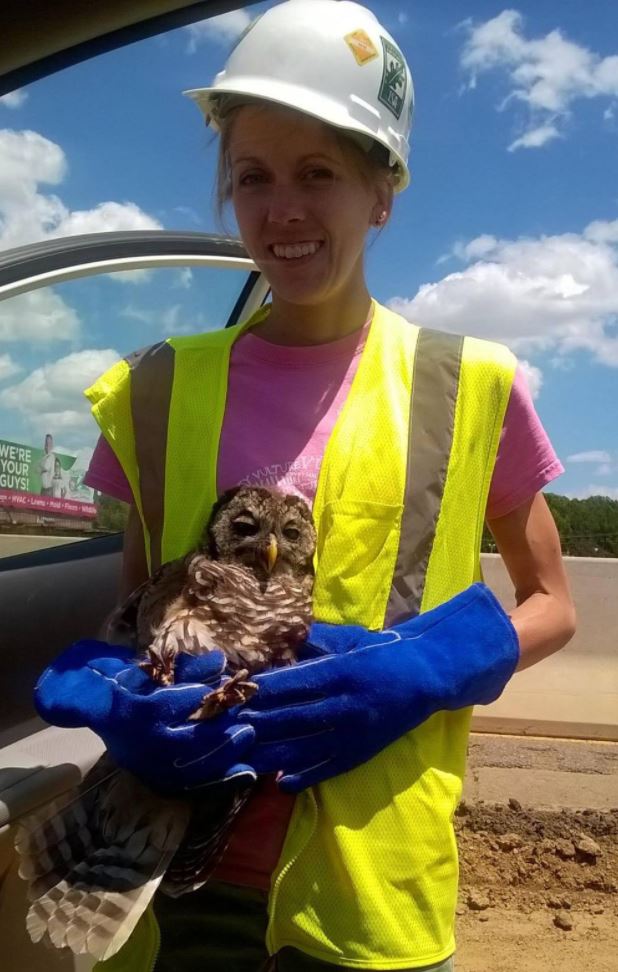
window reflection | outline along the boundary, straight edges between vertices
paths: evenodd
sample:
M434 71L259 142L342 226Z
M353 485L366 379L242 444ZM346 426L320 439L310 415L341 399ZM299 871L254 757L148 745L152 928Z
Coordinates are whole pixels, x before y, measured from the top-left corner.
M99 434L82 391L118 359L135 350L171 336L211 330L226 325L249 271L193 266L144 270L140 269L76 279L51 287L38 289L0 302L0 557L58 542L123 530L128 509L126 504L86 487L84 477Z

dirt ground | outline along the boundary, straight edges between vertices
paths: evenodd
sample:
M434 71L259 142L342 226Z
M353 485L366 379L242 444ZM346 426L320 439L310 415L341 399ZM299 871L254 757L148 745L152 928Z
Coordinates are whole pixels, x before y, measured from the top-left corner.
M461 871L458 916L457 972L614 972L618 967L618 810L528 810L513 797L507 805L461 803L456 816Z

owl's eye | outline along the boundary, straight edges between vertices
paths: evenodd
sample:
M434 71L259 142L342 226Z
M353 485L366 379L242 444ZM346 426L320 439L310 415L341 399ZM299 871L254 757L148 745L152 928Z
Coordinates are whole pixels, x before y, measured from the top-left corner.
M238 519L232 522L232 529L237 536L244 537L255 536L258 532L259 528L257 523L251 519Z
M295 541L299 539L300 535L300 531L296 527L290 526L286 526L283 530L283 534L288 540Z

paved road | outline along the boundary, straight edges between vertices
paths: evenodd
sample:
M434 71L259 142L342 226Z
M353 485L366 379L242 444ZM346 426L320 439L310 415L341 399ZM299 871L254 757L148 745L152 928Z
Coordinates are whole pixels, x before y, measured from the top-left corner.
M473 804L479 802L507 804L510 798L515 798L524 806L539 809L564 809L577 810L592 809L605 811L618 807L618 742L607 742L473 733L470 738L468 765L464 789L464 799Z

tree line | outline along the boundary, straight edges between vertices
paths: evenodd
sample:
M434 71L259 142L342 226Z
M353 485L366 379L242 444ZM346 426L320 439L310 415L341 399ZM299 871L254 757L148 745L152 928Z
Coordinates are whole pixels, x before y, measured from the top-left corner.
M571 556L602 557L618 557L618 501L605 496L594 496L584 499L574 499L551 493L545 493L546 500L553 515L559 531L563 554ZM486 552L496 552L496 545L486 527L483 536L482 550Z

